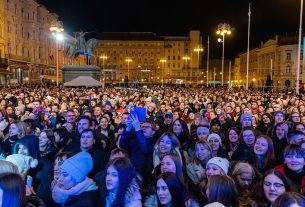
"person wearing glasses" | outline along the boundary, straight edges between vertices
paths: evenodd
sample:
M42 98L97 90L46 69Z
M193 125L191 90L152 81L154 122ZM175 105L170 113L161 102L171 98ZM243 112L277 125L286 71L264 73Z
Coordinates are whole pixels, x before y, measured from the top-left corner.
M281 195L285 193L290 191L290 184L288 180L284 174L280 172L273 169L271 169L264 174L261 184L257 193L255 190L251 192L254 194L251 196L256 203L258 207L270 207L275 200Z

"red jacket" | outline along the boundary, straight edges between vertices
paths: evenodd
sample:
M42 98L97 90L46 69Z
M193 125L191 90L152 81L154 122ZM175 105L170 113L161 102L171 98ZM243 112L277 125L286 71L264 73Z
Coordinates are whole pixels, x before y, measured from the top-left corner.
M300 184L299 185L299 193L303 195L305 194L305 176L302 176L302 180ZM284 167L284 165L280 165L274 168L274 169L279 172L283 174L289 179L285 172Z

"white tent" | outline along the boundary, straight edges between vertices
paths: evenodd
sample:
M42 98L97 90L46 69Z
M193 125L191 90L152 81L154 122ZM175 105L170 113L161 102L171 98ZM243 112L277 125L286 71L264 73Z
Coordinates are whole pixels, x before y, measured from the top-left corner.
M101 83L90 76L78 76L78 77L68 82L64 83L64 86L68 86L73 87L79 86L94 87L98 87L102 85Z

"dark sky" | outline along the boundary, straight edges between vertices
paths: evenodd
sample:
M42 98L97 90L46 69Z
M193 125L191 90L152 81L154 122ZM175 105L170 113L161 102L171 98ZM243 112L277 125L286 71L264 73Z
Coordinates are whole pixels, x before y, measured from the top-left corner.
M211 57L217 58L221 57L221 44L217 43L216 29L218 24L222 22L228 22L233 28L233 32L231 37L226 38L225 47L226 57L233 58L236 54L246 51L247 47L248 5L250 1L252 8L251 23L251 35L250 48L257 47L261 41L265 41L276 35L291 34L296 34L299 26L300 0L202 0L190 0L186 1L168 0L96 0L38 0L38 2L45 5L49 11L57 13L64 24L65 31L71 34L76 31L93 31L92 35L104 32L156 32L158 35L187 36L190 30L200 30L202 34L204 47L206 45L207 35L210 35L210 45Z

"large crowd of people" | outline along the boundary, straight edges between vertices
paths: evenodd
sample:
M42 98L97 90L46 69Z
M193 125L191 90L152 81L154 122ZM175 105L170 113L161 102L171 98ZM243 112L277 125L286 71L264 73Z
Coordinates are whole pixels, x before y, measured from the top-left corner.
M189 207L305 207L305 96L292 94L248 91L239 89L215 88L164 87L156 86L141 88L116 88L112 87L92 89L84 88L64 88L40 86L29 88L19 86L14 88L1 88L0 96L0 207L61 207Z

